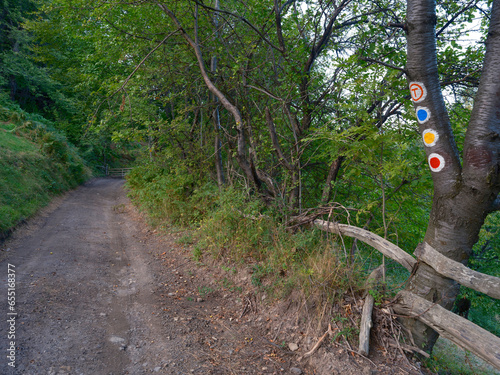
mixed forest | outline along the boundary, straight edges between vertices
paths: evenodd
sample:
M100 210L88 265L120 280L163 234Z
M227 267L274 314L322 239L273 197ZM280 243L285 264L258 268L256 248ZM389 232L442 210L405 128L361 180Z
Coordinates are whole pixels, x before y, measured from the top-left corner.
M331 237L301 224L313 216L373 231L411 254L424 241L449 258L485 274L500 277L500 0L361 0L137 0L2 0L0 19L0 106L43 117L74 146L97 175L108 165L134 166L127 183L132 197L160 224L192 229L193 255L198 260L208 255L252 264L254 285L285 294L298 287L329 299L381 263L386 263L388 294L404 287L451 310L457 297L471 300L470 319L495 334L500 335L500 303L438 274L424 264L411 273L357 240ZM431 351L437 337L435 332L419 324L411 328L418 344Z

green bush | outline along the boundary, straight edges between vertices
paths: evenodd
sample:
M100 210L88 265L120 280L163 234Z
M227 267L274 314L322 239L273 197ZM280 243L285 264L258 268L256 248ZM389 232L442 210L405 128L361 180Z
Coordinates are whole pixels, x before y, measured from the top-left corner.
M148 164L134 168L128 176L127 180L127 184L131 191L130 195L154 218L163 218L172 224L177 225L189 225L200 221L214 203L217 188L213 185L209 184L197 186L197 182L194 176L174 168L163 168L157 165Z

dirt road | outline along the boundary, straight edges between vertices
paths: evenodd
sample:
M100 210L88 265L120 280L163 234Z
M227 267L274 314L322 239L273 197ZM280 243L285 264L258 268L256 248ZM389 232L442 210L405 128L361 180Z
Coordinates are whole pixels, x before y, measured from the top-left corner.
M384 354L368 359L357 355L340 343L327 342L309 358L300 359L313 347L325 330L305 306L301 297L272 304L263 301L264 293L251 285L251 267L215 262L208 255L201 264L192 259L188 236L180 232L156 233L126 197L122 180L95 179L56 200L26 225L15 232L12 239L0 245L0 374L45 375L236 374L354 375L367 374L422 374L397 352L388 360Z
M247 306L240 292L230 289L226 293L196 269L186 268L186 258L179 255L175 241L156 236L135 216L123 189L123 180L95 179L65 196L48 214L41 215L2 247L0 269L2 284L0 291L0 345L2 356L0 366L0 374L191 374L300 373L307 370L294 367L293 357L264 338L271 325L249 316L241 320L242 307L250 314L253 308L250 302Z

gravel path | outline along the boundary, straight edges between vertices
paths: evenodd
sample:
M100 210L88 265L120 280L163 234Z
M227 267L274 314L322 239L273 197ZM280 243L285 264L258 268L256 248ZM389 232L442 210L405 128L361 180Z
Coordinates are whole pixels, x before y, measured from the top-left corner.
M274 320L257 315L255 295L246 295L244 290L226 285L222 287L214 278L213 269L195 264L173 235L158 236L143 220L126 196L121 179L95 179L58 199L27 225L19 229L9 241L0 246L0 315L0 347L2 354L0 374L96 375L103 374L264 374L303 373L294 366L291 353L269 341L268 337L275 336L272 325L282 317L276 315Z

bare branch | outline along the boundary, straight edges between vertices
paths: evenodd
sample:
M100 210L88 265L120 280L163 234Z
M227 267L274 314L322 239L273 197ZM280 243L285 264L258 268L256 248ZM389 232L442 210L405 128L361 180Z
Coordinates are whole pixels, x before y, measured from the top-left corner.
M405 23L388 23L388 26L391 27L396 28L400 28L404 30L405 31L407 31L407 24Z
M463 77L455 80L449 81L441 82L441 86L446 86L454 84L463 83L468 82L466 83L470 83L475 86L476 88L479 83L478 79L471 77L475 74L479 73L482 69L477 69Z
M283 165L289 170L294 170L294 168L289 162L283 153L277 135L276 130L270 111L268 107L265 108L266 117L266 121L270 134L272 142L278 157Z
M399 67L396 66L392 64L383 62L375 59L364 57L363 56L362 60L369 62L378 64L393 69L403 72L404 74L408 74L407 73L406 69Z
M484 17L489 20L491 19L491 15L489 11L483 9L477 5L475 7L479 12L483 14L483 18Z
M436 38L451 24L463 13L469 9L473 8L476 4L473 3L477 3L477 0L471 0L468 4L451 18L437 33L436 31Z
M278 39L281 49L282 52L286 51L282 30L281 9L277 9L279 8L278 0L274 0L275 17L276 25L276 30Z
M283 51L280 47L275 46L269 39L264 36L260 30L244 17L238 15L229 11L221 9L217 9L204 4L196 0L193 0L196 4L204 8L212 11L226 14L238 19L244 22L245 23L257 33L268 45L277 50L283 53L284 53L284 49Z
M281 8L280 7L279 12L280 16L281 14L286 6L287 6L293 3L294 2L296 1L294 0L289 0L284 4L283 4Z
M304 70L306 72L310 71L314 62L324 48L325 48L329 41L333 30L334 23L337 19L340 14L347 6L352 0L344 0L335 10L334 14L331 17L327 26L326 27L324 32L317 44L314 45L311 51L311 53Z
M246 87L252 88L265 94L269 96L274 99L281 101L279 102L284 102L284 100L283 99L278 97L274 95L268 91L264 89L251 85L246 85Z

